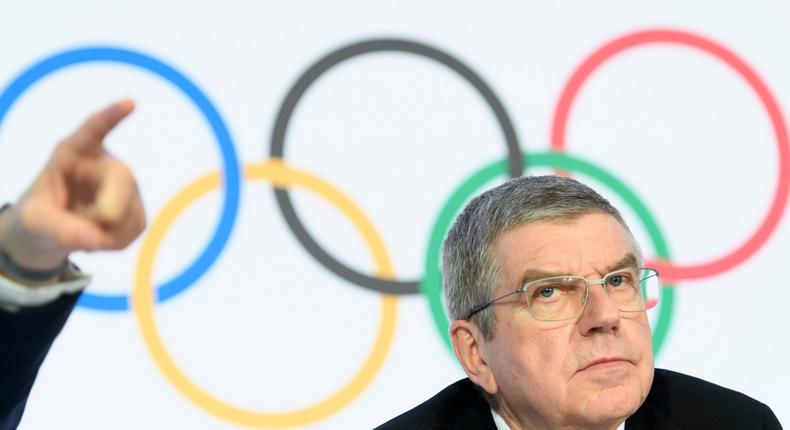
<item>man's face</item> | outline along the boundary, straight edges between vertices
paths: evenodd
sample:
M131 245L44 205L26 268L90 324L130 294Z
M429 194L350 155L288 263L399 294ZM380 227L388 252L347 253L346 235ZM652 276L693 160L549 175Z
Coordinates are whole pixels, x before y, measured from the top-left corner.
M622 420L636 411L649 393L654 371L649 323L645 312L621 313L601 285L591 285L585 308L577 319L557 322L538 321L529 312L522 298L517 295L493 305L496 321L494 338L480 343L480 354L486 361L495 382L501 413L509 420L541 425L566 425L573 428ZM575 275L597 280L608 272L637 264L633 242L628 231L609 214L596 213L583 216L569 223L538 222L524 225L503 234L495 244L495 252L501 268L501 278L494 297L509 293L535 277L558 275Z

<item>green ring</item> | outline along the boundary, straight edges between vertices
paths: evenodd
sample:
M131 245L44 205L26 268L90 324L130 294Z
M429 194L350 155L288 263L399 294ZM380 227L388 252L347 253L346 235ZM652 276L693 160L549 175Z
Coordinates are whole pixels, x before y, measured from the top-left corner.
M442 298L441 275L439 265L441 244L452 222L470 197L487 182L507 173L507 161L503 160L492 163L483 167L462 183L460 187L453 192L442 208L430 234L425 264L425 276L421 284L421 291L426 295L435 325L447 348L452 355L452 348L449 336L449 324ZM525 167L547 167L580 173L590 177L609 188L621 197L638 216L646 229L653 243L655 256L665 260L670 260L669 249L656 221L640 198L620 180L602 169L588 162L563 153L551 152L542 152L523 156ZM654 354L658 355L669 331L674 301L674 284L662 284L662 294L659 313L652 339Z

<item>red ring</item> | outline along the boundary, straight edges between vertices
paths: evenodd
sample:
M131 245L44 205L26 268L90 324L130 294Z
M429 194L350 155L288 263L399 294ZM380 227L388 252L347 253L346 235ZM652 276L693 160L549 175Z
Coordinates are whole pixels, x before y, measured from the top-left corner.
M703 37L686 32L675 30L647 30L624 35L606 44L588 56L574 72L564 88L556 108L552 127L551 148L562 152L565 148L565 133L569 113L575 98L585 81L599 66L612 57L628 49L641 45L653 43L670 43L683 45L704 51L718 58L734 69L755 91L769 116L774 130L779 152L779 171L777 188L769 211L759 227L745 243L732 252L712 261L690 265L679 265L666 261L654 261L650 264L659 271L665 280L674 281L702 278L718 274L730 269L741 263L754 254L769 238L777 226L784 212L790 187L790 148L787 131L782 113L772 93L755 71L733 52L721 45Z

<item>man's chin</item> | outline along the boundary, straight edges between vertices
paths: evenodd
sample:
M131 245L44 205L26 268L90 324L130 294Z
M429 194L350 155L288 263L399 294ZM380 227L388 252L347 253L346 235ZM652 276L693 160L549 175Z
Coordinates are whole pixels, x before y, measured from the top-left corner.
M580 394L586 391L586 395L578 396L579 412L578 417L580 421L584 421L592 427L600 425L621 422L634 413L641 405L644 399L644 395L638 384L628 377L615 382L608 378L601 378L599 374L585 382L585 388L579 388Z
M619 393L609 396L604 393L603 398L598 403L598 407L601 412L600 416L601 420L607 418L622 421L635 413L639 408L644 400L639 392L635 390L626 390L622 388L614 391L619 391ZM609 397L608 401L605 397Z

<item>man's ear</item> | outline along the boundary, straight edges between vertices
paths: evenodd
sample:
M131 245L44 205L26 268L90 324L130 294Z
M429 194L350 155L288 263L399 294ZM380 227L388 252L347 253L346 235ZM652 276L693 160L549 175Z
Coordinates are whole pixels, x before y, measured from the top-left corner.
M450 334L451 340L455 354L468 376L472 381L493 396L497 393L498 389L497 383L492 372L488 365L486 354L485 342L477 326L471 320L454 320L450 327Z

